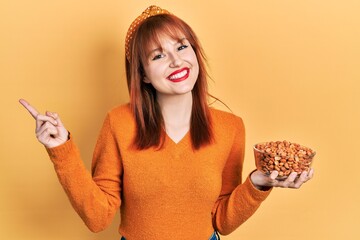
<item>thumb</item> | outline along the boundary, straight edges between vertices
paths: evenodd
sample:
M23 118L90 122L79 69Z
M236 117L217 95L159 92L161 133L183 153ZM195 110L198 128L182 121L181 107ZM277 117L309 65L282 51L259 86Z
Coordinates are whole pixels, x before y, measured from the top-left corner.
M58 114L55 112L46 111L46 115L53 118L57 123L57 125L56 126L60 127L64 127L64 126Z
M54 112L52 112L46 111L46 115L53 118L56 121L56 125L55 126L59 129L58 136L63 139L69 139L69 133L65 127L64 126L58 114Z

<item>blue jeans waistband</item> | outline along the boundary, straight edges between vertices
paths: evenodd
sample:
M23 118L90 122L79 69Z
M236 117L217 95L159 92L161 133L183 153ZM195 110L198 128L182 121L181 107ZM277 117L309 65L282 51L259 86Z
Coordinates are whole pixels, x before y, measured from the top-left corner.
M210 240L220 240L220 237L218 233L216 232L215 231L209 239ZM126 240L126 238L125 237L121 237L121 240Z

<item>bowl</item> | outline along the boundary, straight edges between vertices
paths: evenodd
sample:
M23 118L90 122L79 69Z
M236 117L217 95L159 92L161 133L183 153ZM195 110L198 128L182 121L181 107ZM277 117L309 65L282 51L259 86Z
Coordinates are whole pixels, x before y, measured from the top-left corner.
M277 179L284 179L288 177L292 172L297 172L298 176L304 171L309 171L314 157L317 153L310 148L303 146L297 143L293 143L289 141L283 140L285 141L276 141L264 142L256 144L253 146L256 168L259 170L269 175L272 171L276 170L279 174Z

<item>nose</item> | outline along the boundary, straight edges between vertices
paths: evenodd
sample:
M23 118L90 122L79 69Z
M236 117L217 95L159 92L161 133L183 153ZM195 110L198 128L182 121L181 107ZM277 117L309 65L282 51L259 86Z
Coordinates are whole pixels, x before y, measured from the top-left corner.
M182 65L183 61L181 58L177 53L173 53L172 55L171 53L170 60L170 67L178 67Z

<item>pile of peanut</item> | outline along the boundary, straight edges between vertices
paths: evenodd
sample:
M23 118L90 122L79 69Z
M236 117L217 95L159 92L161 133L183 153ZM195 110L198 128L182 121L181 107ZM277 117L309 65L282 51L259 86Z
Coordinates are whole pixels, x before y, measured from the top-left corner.
M278 177L283 177L287 176L292 172L296 172L299 174L304 171L308 171L313 157L315 152L309 148L300 145L296 143L292 143L288 141L278 141L274 142L268 142L256 144L255 148L259 150L259 152L255 151L255 155L256 163L257 168L268 174L270 174L273 170L277 170L279 173Z

